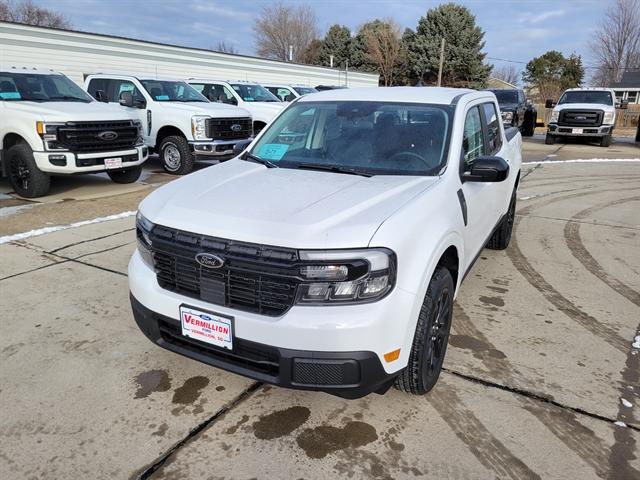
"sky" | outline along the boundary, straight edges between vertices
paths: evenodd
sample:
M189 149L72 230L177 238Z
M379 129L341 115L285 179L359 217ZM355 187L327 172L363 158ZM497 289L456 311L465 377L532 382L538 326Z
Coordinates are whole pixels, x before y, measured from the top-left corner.
M255 47L252 25L264 5L272 5L275 0L71 0L38 0L38 5L64 14L77 30L114 35L191 47L212 48L221 41L231 44L242 54L255 55ZM485 33L487 61L497 66L506 63L495 59L512 60L519 71L532 58L552 49L558 50L567 55L574 53L581 55L586 66L592 65L588 43L607 7L614 0L464 0L456 2L468 7ZM305 2L315 10L323 34L331 24L339 23L355 30L364 23L375 18L393 18L403 27L415 28L420 17L426 14L427 10L445 2L425 0L322 0ZM297 4L302 2L294 0L284 0L284 4Z

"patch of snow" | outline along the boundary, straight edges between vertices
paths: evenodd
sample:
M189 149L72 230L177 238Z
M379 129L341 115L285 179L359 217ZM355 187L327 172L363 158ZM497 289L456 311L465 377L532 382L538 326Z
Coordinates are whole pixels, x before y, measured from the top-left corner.
M578 163L636 163L640 162L640 158L621 159L601 158L594 158L590 159L582 159L560 160L540 161L526 162L522 162L522 165L551 164Z
M4 218L24 210L29 209L38 205L42 205L43 204L32 203L28 204L14 206L0 208L0 218Z
M77 227L125 218L136 215L136 211L126 211L121 213L73 223L72 224L47 227L26 232L10 235L0 237L0 244L8 243L12 241L21 240L32 237L46 234Z
M620 398L620 400L623 406L627 408L631 408L633 405L633 404L624 398Z
M626 423L625 423L621 421L617 421L614 423L616 426L623 427L627 427Z
M640 335L636 335L638 336L635 336L634 341L632 344L632 347L638 349L640 349Z

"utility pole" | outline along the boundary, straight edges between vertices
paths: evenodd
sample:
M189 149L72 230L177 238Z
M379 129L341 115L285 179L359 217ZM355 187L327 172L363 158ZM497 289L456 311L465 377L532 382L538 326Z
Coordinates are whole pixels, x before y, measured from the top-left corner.
M334 55L330 55L330 68L333 68L334 62Z
M293 60L293 46L291 45L289 45L289 62L292 62Z
M346 62L345 71L345 86L349 87L348 86L348 73L349 63L347 58Z
M444 54L445 40L443 36L441 43L440 56L439 66L438 79L437 87L441 87L442 75L443 66Z

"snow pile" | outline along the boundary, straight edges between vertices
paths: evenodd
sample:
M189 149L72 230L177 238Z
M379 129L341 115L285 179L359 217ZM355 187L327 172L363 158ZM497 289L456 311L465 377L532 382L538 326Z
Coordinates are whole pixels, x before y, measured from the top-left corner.
M633 404L624 398L620 398L620 400L623 406L627 408L631 408L633 405Z
M638 336L635 336L634 341L632 345L633 348L640 349L640 335L636 335Z
M127 211L121 213L78 222L67 225L61 225L41 228L21 233L0 237L0 244L8 243L12 241L21 240L32 237L77 227L130 217L136 215L136 211Z
M625 423L621 421L617 421L614 423L616 426L623 427L627 427L626 423Z

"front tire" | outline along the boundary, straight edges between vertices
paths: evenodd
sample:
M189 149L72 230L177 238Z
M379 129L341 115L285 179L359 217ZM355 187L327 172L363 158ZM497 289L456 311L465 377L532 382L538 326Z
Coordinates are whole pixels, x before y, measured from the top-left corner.
M497 250L503 250L508 247L512 234L515 216L516 202L516 192L514 189L510 202L508 212L494 232L487 243L486 248Z
M429 284L425 298L420 311L408 364L396 379L395 386L399 390L416 395L422 395L428 392L435 386L440 374L446 352L451 324L453 306L454 284L451 274L446 268L439 266L434 273Z
M548 145L553 145L555 142L555 137L552 135L548 133L547 132L545 139L545 144Z
M194 161L194 155L187 141L183 136L168 136L162 140L159 147L159 152L163 167L167 172L176 175L182 175L190 173L193 169Z
M611 144L612 136L610 135L606 135L600 138L600 146L603 147L609 147Z
M135 166L126 169L120 170L108 170L107 173L111 180L115 183L122 184L126 184L133 183L138 180L141 174L142 170L142 166Z
M7 150L6 157L8 178L10 183L18 195L27 198L33 198L42 196L47 194L50 188L50 176L40 170L37 166L31 149L26 143L18 143Z

